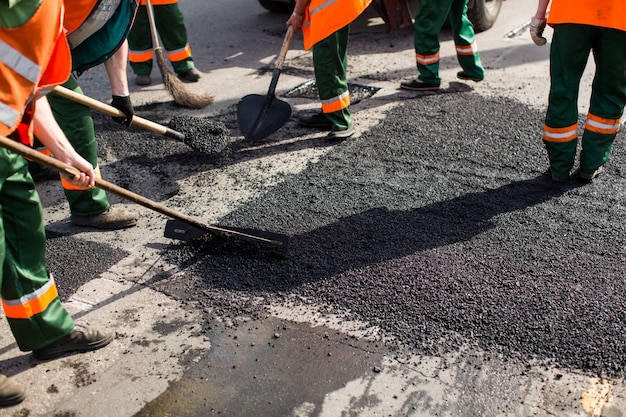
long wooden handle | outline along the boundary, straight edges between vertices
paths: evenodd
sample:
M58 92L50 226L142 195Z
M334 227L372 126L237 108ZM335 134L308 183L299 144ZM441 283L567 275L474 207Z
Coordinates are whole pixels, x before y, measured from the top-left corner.
M102 179L96 178L95 182L97 187L139 204L145 207L170 217L174 218L208 232L222 237L231 235L235 235L265 242L280 246L284 244L282 242L217 226L209 225L200 222L194 218L169 208L161 204L123 188ZM50 167L60 172L73 176L81 173L78 169L68 164L62 162L56 159L45 155L21 143L0 135L0 146L13 151L29 159L33 160Z
M118 109L94 99L61 86L57 86L52 89L58 95L96 110L113 117L125 117L125 114ZM180 132L171 129L167 127L135 115L134 114L131 123L131 124L148 129L149 130L164 135L164 136L184 142L185 136Z
M294 34L294 29L292 25L289 25L278 56L276 64L276 68L282 69L290 44Z
M150 0L146 0L146 9L148 17L151 34L153 43L153 49L161 49L159 44L157 31L154 16L154 12Z

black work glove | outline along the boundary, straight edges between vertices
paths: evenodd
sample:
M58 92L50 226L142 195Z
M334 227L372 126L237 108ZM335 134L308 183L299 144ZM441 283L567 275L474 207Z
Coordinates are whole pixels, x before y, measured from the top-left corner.
M126 117L111 117L115 122L129 126L131 125L134 113L134 110L129 96L122 96L112 95L112 99L111 106L114 107L124 113Z

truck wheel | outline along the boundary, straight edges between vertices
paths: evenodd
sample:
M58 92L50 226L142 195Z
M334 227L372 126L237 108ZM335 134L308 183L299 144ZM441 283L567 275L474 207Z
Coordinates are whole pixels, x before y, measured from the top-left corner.
M278 13L287 13L291 12L293 8L293 4L289 1L271 0L258 0L260 5L267 10L271 12Z
M485 31L492 27L498 17L502 4L502 0L470 0L468 7L468 17L472 23L475 31L477 33Z

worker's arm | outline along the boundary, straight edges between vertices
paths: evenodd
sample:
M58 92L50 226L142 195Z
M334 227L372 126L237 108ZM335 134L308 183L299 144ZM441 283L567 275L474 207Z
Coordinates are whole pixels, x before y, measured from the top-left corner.
M546 20L547 8L550 2L550 0L538 0L538 5L537 10L534 16L534 18L535 18L542 20Z
M550 0L538 0L538 6L535 15L531 19L530 28L529 30L531 38L535 44L540 46L545 45L547 41L545 37L542 36L546 25L546 18L547 10Z
M134 113L134 109L131 102L128 84L127 71L128 47L127 41L124 41L123 45L119 48L111 58L104 63L105 68L109 79L112 95L112 100L111 105L124 113L127 117L112 117L117 122L130 126Z
M310 1L311 0L297 0L296 4L293 12L286 23L287 26L292 25L295 33L301 28L303 21L306 9Z
M55 157L55 159L70 165L82 172L73 177L65 172L60 174L74 185L81 188L92 188L95 184L95 174L92 165L78 154L74 149L57 123L54 117L46 97L43 96L37 99L33 120L33 124L34 133L37 137Z

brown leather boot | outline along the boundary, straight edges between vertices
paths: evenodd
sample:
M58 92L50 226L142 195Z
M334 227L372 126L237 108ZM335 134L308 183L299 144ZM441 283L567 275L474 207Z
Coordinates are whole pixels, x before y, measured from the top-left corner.
M16 405L20 403L24 400L25 396L25 390L23 386L9 378L4 375L0 374L0 407L8 407Z
M117 207L111 206L108 210L102 213L90 216L83 216L71 215L71 223L77 226L98 228L99 229L122 229L132 227L136 225L139 215L136 213L128 211L121 207Z
M58 341L47 346L32 352L35 358L41 360L48 360L57 358L67 354L80 353L96 350L108 345L114 338L114 334L94 327L85 327L83 328L75 328L67 335Z

